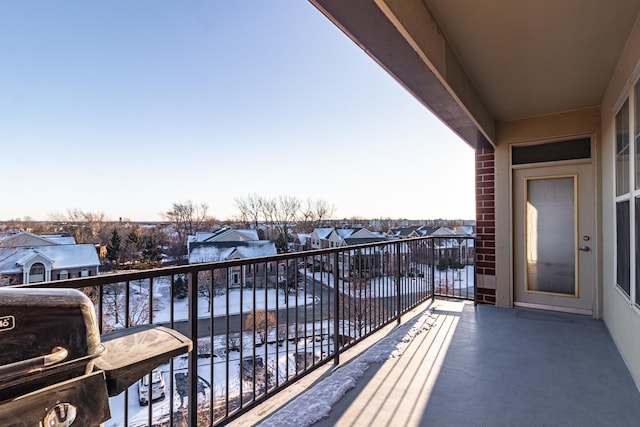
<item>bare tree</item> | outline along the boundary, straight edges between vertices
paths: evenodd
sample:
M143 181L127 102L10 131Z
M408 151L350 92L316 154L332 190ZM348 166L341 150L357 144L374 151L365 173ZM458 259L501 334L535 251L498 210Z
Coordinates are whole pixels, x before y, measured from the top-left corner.
M262 309L258 309L253 312L249 313L245 321L245 331L254 333L259 338L261 345L265 343L268 335L276 326L276 321L275 317L272 313ZM255 330L254 327L254 322L255 324Z
M214 299L217 296L223 295L226 293L228 286L228 268L216 268L218 269L211 270L199 271L197 275L197 287L199 296L207 299L208 312L212 312Z
M243 197L234 198L234 203L239 211L241 220L247 224L247 226L253 226L254 229L258 230L260 220L262 211L263 198L255 193L253 193Z
M50 219L59 222L59 230L67 233L75 238L77 243L97 243L101 245L106 245L110 236L109 222L106 218L104 213L100 212L87 212L77 209L69 209L66 214L58 213L50 214Z
M5 221L0 226L0 231L3 227L6 230L22 230L37 234L55 232L53 225L48 223L35 221L32 217L26 216L21 219L20 218L12 219Z
M339 304L340 316L345 320L349 337L354 338L362 337L382 323L387 316L387 311L379 296L372 295L370 284L371 280L359 275L355 275L349 280L348 291L340 295Z
M324 222L333 217L336 207L325 200L319 199L312 199L308 198L300 209L298 218L300 230L304 232L311 232L314 228L322 226Z
M275 239L274 225L277 219L277 204L276 199L269 199L263 198L261 206L261 210L263 218L267 227L267 239Z
M206 203L196 204L190 200L183 203L174 203L171 209L162 215L170 222L176 232L177 238L174 243L178 254L185 255L187 250L186 246L187 240L187 236L195 234L195 232L210 229L216 221L215 218L207 216L208 206Z
M126 308L126 301L127 283L113 283L115 284L105 286L103 296L103 331L107 332L111 330L123 327L126 319L125 313L128 311L128 321L129 325L137 325L149 323L149 296L142 294L144 293L129 295L129 306ZM143 283L138 284L142 290ZM158 305L156 301L153 305Z
M290 230L297 218L300 210L300 200L291 196L280 196L276 199L272 199L269 204L269 212L271 216L271 222L276 232L275 236L277 240L276 245L280 254L288 251L288 243L290 235Z

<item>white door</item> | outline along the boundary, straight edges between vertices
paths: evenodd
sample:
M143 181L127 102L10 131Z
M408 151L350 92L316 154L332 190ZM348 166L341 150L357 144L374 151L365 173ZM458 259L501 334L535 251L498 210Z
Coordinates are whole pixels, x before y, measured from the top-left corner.
M595 269L594 183L591 164L573 164L569 165L514 169L513 173L514 253L514 304L524 306L588 314L592 314L594 309Z

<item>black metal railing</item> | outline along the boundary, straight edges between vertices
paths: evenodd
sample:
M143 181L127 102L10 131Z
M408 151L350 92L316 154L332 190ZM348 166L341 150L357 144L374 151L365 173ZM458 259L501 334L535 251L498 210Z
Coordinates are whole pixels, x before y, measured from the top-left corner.
M474 299L474 238L453 236L444 238L429 237L300 252L266 257L164 268L18 286L43 287L68 287L82 289L94 302L101 332L147 323L162 324L178 330L195 341L192 354L175 358L160 368L160 375L147 375L146 396L144 384L135 385L110 401L112 417L106 426L179 426L224 425L321 365L333 360L338 365L340 353L391 322L400 322L401 315L430 298L439 295L458 298Z

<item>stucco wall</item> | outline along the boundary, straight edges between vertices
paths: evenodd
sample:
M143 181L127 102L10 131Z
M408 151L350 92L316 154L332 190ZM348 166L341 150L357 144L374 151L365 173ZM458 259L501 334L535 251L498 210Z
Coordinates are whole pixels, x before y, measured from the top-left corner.
M588 136L592 138L594 150L592 154L595 175L598 175L600 136L600 109L596 107L576 111L497 124L497 146L495 150L496 195L495 200L496 234L496 305L509 306L513 305L513 239L512 196L513 192L512 183L512 174L510 162L510 153L512 145L524 143L541 143L584 136ZM596 257L600 257L600 252L596 238L593 244ZM593 309L596 317L600 316L599 301ZM596 287L601 283L598 270L596 274ZM596 200L600 199L600 195L596 195ZM600 231L596 230L594 234L598 235ZM594 186L598 188L596 179Z

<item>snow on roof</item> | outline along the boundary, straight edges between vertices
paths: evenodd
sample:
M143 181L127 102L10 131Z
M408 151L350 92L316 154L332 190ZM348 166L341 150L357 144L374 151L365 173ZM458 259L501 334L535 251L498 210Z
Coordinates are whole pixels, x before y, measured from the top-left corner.
M323 227L321 228L315 228L314 231L318 236L318 237L322 239L326 239L334 229L333 227Z
M345 244L350 245L355 245L371 243L375 243L384 241L388 240L384 237L380 237L374 236L374 237L352 238L348 238L344 239Z
M38 236L57 244L67 245L72 244L76 244L76 239L72 236L57 234L53 235L40 235Z
M237 248L237 252L244 258L252 258L257 257L272 256L278 254L274 243L269 241L259 241L250 243L254 243L248 246L241 246Z
M391 230L392 233L397 236L403 237L408 236L413 233L416 232L417 234L417 230L421 227L419 226L409 226L405 227L402 227L394 229Z
M472 226L460 226L455 230L455 234L458 235L472 235L474 231Z
M188 242L200 242L205 240L213 236L215 234L212 232L196 232L196 236L188 236Z
M67 245L45 246L37 248L37 251L54 260L52 268L57 269L95 266L99 266L100 263L98 255L94 245L90 244L78 244L74 245Z
M340 238L344 239L350 236L356 232L357 231L356 229L348 228L337 228L336 231Z
M238 229L237 232L246 236L248 239L253 240L259 240L259 238L257 230L249 229Z
M21 267L19 265L19 261L25 257L26 251L33 253L33 249L21 248L17 248L13 250L0 250L0 272L7 274L18 273L22 271Z
M100 262L95 247L91 244L81 244L79 245L61 245L41 246L36 248L24 247L9 248L0 250L0 271L7 273L12 272L19 272L23 270L20 267L37 255L41 255L51 263L51 268L57 270L61 269L100 266Z
M221 261L227 259L234 250L236 248L220 248L212 245L210 246L199 246L192 248L189 254L189 264L192 264Z
M240 229L225 228L209 233L196 233L201 234L203 238L200 238L196 241L200 242L207 241L211 242L218 241L222 242L225 241L241 241L246 240L250 241L254 240L259 240L257 230L247 229ZM207 238L204 234L208 234Z
M54 242L42 237L26 231L21 231L16 233L12 232L8 234L3 235L0 239L0 247L8 248L15 247L32 247L57 244Z
M23 266L34 258L39 257L49 264L53 265L55 260L48 256L33 248L22 248L24 249L19 251L21 257L17 260L16 264Z
M276 255L277 252L274 243L270 241L256 241L215 242L205 242L195 243L192 247L189 256L189 264L221 261L228 260L231 256L233 259L242 258L251 258Z
M299 242L303 245L306 243L307 239L311 239L311 235L306 233L298 233L297 236Z
M430 235L438 237L445 236L451 236L455 235L454 231L449 228L445 227L440 227Z

